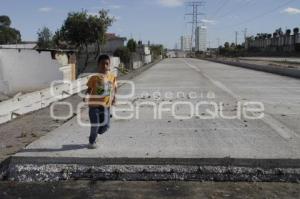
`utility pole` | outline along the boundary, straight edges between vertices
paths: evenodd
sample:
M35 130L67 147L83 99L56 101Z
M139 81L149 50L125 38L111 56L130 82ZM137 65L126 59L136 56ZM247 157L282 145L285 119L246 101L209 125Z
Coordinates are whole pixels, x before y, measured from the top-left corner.
M217 38L217 48L221 47L220 46L220 38Z
M247 33L248 29L246 27L242 32L244 33L244 38L246 43L247 36Z
M193 46L194 42L194 39L195 31L198 26L199 23L201 23L200 16L205 14L198 11L200 11L200 7L204 6L204 1L190 1L192 2L187 2L186 5L189 9L190 7L192 11L191 13L186 13L185 15L191 16L191 21L187 23L191 23L192 25L191 42L191 53L192 51Z
M248 46L247 41L247 33L248 29L246 28L242 31L244 34L244 46L247 50L247 44Z
M235 44L237 47L238 41L238 31L235 31Z
M217 43L218 47L217 45L217 51L216 55L218 58L218 56L220 52L220 38L217 38Z

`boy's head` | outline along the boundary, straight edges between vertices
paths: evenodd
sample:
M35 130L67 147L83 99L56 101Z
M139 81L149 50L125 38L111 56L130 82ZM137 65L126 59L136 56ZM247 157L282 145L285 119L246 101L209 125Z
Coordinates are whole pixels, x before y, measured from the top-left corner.
M98 62L98 66L101 74L102 73L107 73L105 72L110 71L110 57L107 55L101 55L100 57L99 55Z

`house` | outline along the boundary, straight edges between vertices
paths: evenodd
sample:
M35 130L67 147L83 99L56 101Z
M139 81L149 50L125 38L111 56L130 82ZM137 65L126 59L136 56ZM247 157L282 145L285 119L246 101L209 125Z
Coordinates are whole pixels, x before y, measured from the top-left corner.
M102 52L108 54L112 55L118 48L123 47L124 47L124 44L127 39L126 37L120 37L113 33L107 33L106 36L107 41L106 42L101 48Z
M139 41L138 44L137 48L137 52L141 57L141 59L144 64L148 64L152 62L152 57L149 45L145 45L141 43L143 42Z

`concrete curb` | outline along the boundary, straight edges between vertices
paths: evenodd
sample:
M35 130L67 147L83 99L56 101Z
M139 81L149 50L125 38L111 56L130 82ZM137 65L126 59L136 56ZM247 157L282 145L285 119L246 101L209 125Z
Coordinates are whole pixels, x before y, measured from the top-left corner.
M49 164L66 164L93 165L97 166L110 165L170 165L182 165L189 166L193 165L204 166L225 166L248 167L258 167L266 169L281 168L291 168L300 169L300 159L260 159L238 158L232 158L228 157L222 158L128 158L124 157L118 158L89 158L59 157L26 157L12 156L10 160L10 164L34 164L38 165Z
M45 164L45 159L41 158L29 157L25 158L21 157L12 157L9 168L7 179L11 181L24 182L46 182L75 179L112 180L142 181L182 180L215 181L246 181L255 182L259 181L272 182L300 182L300 175L299 160L266 160L224 158L192 159L188 159L144 158L93 158L89 159L75 158L53 158Z
M298 69L287 68L283 68L271 66L265 66L252 64L236 62L231 61L227 61L211 59L203 59L205 60L218 63L234 66L250 69L260 71L276 74L280 75L285 76L296 78L300 78L300 70Z
M154 62L147 65L141 67L125 75L121 76L119 76L121 77L117 79L121 80L128 80L132 79L137 76L149 69L153 66L157 64L163 60L158 60Z
M271 61L278 62L295 63L300 64L300 59L296 57L290 57L286 58L280 57L274 57L270 58L266 57L239 57L240 60L257 61Z

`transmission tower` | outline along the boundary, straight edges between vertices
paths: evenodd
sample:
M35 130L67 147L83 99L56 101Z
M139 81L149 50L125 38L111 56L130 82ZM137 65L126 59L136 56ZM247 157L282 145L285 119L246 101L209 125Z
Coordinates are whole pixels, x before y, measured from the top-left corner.
M188 9L188 13L184 14L191 17L191 21L187 22L191 24L192 24L191 42L191 53L194 43L194 39L195 31L198 26L198 24L201 24L200 16L204 15L205 14L199 11L201 10L200 8L204 6L205 2L203 1L190 1L192 2L187 2L186 5Z

